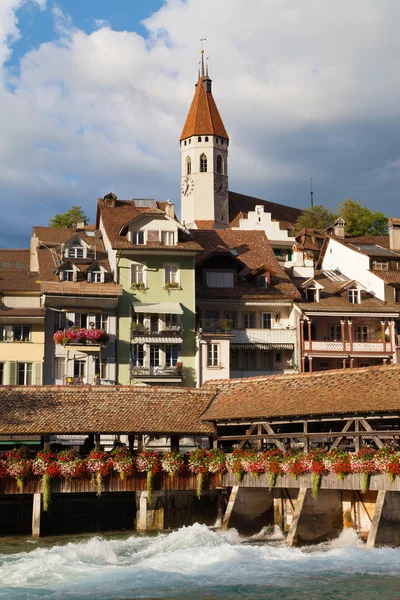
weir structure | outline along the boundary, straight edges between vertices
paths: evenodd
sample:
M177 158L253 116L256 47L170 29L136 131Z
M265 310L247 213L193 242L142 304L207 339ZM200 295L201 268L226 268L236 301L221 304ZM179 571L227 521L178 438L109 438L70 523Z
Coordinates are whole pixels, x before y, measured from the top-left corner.
M389 444L397 446L400 436L400 367L386 366L360 369L321 372L308 375L279 376L211 382L199 390L116 386L112 388L86 387L5 387L0 389L0 436L41 435L43 447L48 447L51 434L93 434L96 446L100 446L100 434L128 435L131 446L137 449L158 436L168 439L172 449L178 450L181 437L193 436L193 441L222 449L228 453L234 448L250 446L260 450L276 447L281 449L296 448L306 452L310 449L340 447L356 451L365 444L379 448ZM235 526L240 531L256 531L267 525L277 525L287 536L287 545L318 542L336 536L344 529L352 527L366 540L367 546L400 545L400 478L390 482L387 475L371 475L368 492L362 494L361 475L349 474L342 481L332 474L323 476L316 501L311 495L312 483L311 474L295 479L286 475L277 477L274 488L270 491L266 475L245 474L238 482L231 473L210 476L205 480L200 501L196 497L196 480L194 475L186 474L172 478L160 473L154 479L153 503L149 506L145 474L137 474L122 481L117 475L106 478L102 498L95 498L95 487L89 478L51 481L52 504L49 513L42 514L40 481L36 478L27 478L20 490L11 478L0 479L1 534L10 533L6 523L18 520L19 513L26 529L29 520L33 536L56 531L50 525L55 518L68 522L68 515L89 521L96 506L101 506L104 514L117 511L121 528L136 528L142 531L177 527L197 521L226 528ZM99 528L119 528L104 525L98 517Z

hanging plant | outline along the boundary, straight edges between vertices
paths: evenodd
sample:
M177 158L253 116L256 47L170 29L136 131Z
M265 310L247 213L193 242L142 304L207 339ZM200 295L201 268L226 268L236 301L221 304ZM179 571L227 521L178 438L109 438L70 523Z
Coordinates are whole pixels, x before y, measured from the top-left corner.
M209 473L216 475L224 473L227 469L226 463L225 454L222 449L211 449L208 454L207 459L207 468Z
M44 511L48 511L51 499L50 494L50 481L51 477L55 477L59 474L57 462L54 459L54 455L49 451L42 450L38 452L32 462L32 471L34 475L41 477L42 506Z
M352 467L349 453L341 449L335 448L327 452L326 461L326 465L328 471L336 474L339 480L345 479L343 478L352 472Z
M311 449L307 455L308 469L312 474L312 487L311 492L315 501L317 499L321 482L322 476L327 472L326 461L326 452L322 451L318 449Z
M86 468L85 463L80 457L77 452L71 449L72 450L63 450L57 453L57 459L58 471L60 476L66 479L76 478L82 476L86 472Z
M267 476L269 491L273 489L276 483L277 476L283 473L281 464L283 456L282 451L278 448L264 452L262 456L262 461L265 472Z
M376 472L375 457L375 449L367 446L363 446L355 455L351 455L352 473L360 473L361 477L361 491L363 494L367 492L369 488L370 476Z
M18 449L13 449L7 452L6 453L6 467L8 475L16 480L18 489L21 490L23 486L23 482L25 477L29 475L31 471L32 462L28 457L28 450L23 446Z
M92 449L89 454L86 460L86 466L88 471L92 476L92 481L94 482L96 489L96 494L99 498L104 490L103 482L103 478L109 475L112 468L112 460L109 454L96 449Z
M160 467L160 457L158 452L151 450L146 450L139 454L136 460L136 465L138 472L147 472L147 495L148 503L151 507L153 498L153 483L154 475L159 471Z
M377 450L374 459L375 467L378 472L383 474L387 474L390 482L393 482L396 476L400 475L400 460L398 455L393 448L384 447Z
M258 477L262 473L264 473L264 467L263 456L261 452L257 452L253 450L247 450L242 459L242 466L244 471L248 473L252 473L254 476Z
M244 471L242 461L243 457L247 451L244 451L236 449L231 454L226 457L226 465L228 472L233 473L237 482L240 482Z
M168 473L170 477L176 476L182 473L185 467L184 458L182 454L178 452L172 452L168 451L163 454L161 461L161 467L164 472Z
M291 449L283 455L282 469L285 474L290 474L297 481L298 477L306 473L308 465L307 464L304 453L295 450L295 449Z
M196 474L196 494L198 499L201 498L204 479L204 475L208 472L208 464L207 466L209 451L207 450L197 449L189 453L188 460L188 467L190 471Z
M112 458L112 462L114 471L118 472L121 480L133 475L134 471L134 460L126 446L117 446L112 450L111 454Z

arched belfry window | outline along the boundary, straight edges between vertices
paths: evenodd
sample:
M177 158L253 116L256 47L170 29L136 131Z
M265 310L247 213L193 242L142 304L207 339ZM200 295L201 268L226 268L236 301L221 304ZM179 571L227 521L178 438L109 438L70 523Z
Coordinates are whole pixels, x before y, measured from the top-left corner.
M222 174L223 172L223 160L221 155L219 154L217 157L217 162L216 167L217 173Z
M207 157L203 152L200 157L200 172L207 172Z
M192 158L188 157L186 159L186 174L189 175L191 174L191 159Z

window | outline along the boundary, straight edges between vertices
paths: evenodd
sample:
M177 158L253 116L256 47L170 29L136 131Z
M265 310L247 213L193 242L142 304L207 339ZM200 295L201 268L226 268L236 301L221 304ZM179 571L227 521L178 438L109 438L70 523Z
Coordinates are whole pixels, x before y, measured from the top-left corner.
M74 326L80 328L87 328L88 324L88 317L87 313L75 313L74 320Z
M276 352L275 357L275 359L277 363L281 363L282 361L282 353L280 352Z
M95 360L95 368L94 375L99 375L101 380L102 379L107 379L108 377L108 366L107 359L96 357Z
M237 349L231 349L230 356L230 367L231 371L234 370L238 370L239 368L239 353Z
M154 345L150 345L150 366L153 367L158 367L160 364L160 357L159 346Z
M207 157L203 152L200 157L200 172L207 172Z
M174 287L178 287L179 285L179 267L180 266L171 264L172 265L164 265L165 279L165 285L169 285Z
M54 331L64 330L67 326L67 322L66 315L64 312L59 311L54 313Z
M332 341L342 341L342 330L341 325L330 325L329 328L329 340Z
M198 140L199 143L200 141L201 143L202 139L199 135Z
M74 271L71 267L70 269L63 269L60 274L61 281L74 281Z
M360 292L358 289L354 288L348 290L348 298L349 302L355 304L360 303Z
M132 232L131 233L131 240L132 244L137 245L144 245L145 243L144 235L144 231L134 231Z
M400 302L400 288L395 288L395 302Z
M187 145L187 141L185 139L184 141L184 145L186 146Z
M389 262L387 261L373 261L373 269L376 270L386 270L386 272L389 268Z
M223 173L223 163L221 155L218 155L217 158L216 165L218 175Z
M256 367L256 351L254 350L246 350L242 352L242 361L243 369L255 369Z
M216 144L220 143L219 142L219 138L216 138Z
M31 331L31 326L27 325L18 325L14 326L14 340L29 342L30 341Z
M272 315L269 313L262 313L262 325L263 329L271 329L272 325Z
M83 380L86 376L86 359L75 359L74 362L74 378L80 381L84 381Z
M13 326L9 325L1 326L0 327L0 341L12 341L13 339Z
M245 312L247 313L243 313L243 328L247 329L251 328L255 328L255 313L253 312Z
M207 363L208 367L218 367L219 365L219 344L211 343L209 344L208 345L208 356Z
M204 141L207 142L209 141L209 138L206 136Z
M133 347L132 358L132 362L133 366L139 367L144 365L144 345L142 344L135 344Z
M102 281L102 272L99 270L93 270L89 272L88 277L88 282L95 283L101 283Z
M32 363L18 363L18 385L31 385L32 383Z
M266 275L262 275L258 277L258 287L261 289L266 289L268 286L268 278Z
M275 324L279 324L281 320L281 317L280 313L276 313L275 316Z
M54 360L54 379L57 380L64 380L65 372L65 359L62 357L55 357Z
M85 256L85 249L81 246L71 246L69 247L68 247L65 253L65 256L69 258L74 258L78 259L86 257Z
M191 159L192 158L188 157L186 159L186 174L189 175L191 174Z
M177 363L178 359L178 355L179 347L177 344L169 344L165 346L165 352L166 366L169 367L175 367Z
M97 329L101 329L107 332L108 328L108 314L96 314L95 319L95 328Z
M356 329L356 342L367 342L368 340L368 326L357 326Z
M145 270L145 265L137 263L132 263L131 266L131 284L141 284L146 285Z
M330 370L330 362L320 362L319 365L319 371L323 371Z
M178 331L181 327L181 322L180 315L174 314L169 314L165 315L165 324L167 328Z
M170 246L174 245L174 232L170 231L161 231L161 243L165 245L170 245Z
M283 256L283 252L282 249L276 248L274 250L273 248L274 255L277 257L281 257Z
M226 320L230 321L232 330L237 328L237 313L235 312L224 312L224 320Z
M272 370L273 368L273 353L269 351L261 351L261 367L266 370Z
M226 272L227 271L206 271L206 282L208 287L218 288L230 288L234 286L234 273L230 271Z
M4 385L4 363L0 363L0 385Z
M307 300L311 302L318 302L319 300L319 291L315 288L307 288L305 291L305 295Z
M191 137L188 141L189 144L191 144Z

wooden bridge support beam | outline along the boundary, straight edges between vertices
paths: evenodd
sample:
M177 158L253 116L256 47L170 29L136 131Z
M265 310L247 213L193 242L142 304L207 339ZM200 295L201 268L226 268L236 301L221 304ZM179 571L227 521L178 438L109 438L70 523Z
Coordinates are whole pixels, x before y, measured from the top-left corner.
M41 499L42 493L33 493L32 516L32 538L39 538L41 529L40 525L41 521L41 503L42 497Z
M379 490L377 497L373 516L366 544L366 548L371 548L375 547L378 531L379 526L382 515L386 497L386 490Z
M236 485L232 487L227 507L222 521L221 528L223 530L227 530L229 526L229 523L234 507L239 490L239 487L240 486Z
M302 511L305 503L307 492L307 488L300 488L296 502L294 515L290 526L286 541L286 546L292 546L296 543L297 539L297 535L299 522Z

